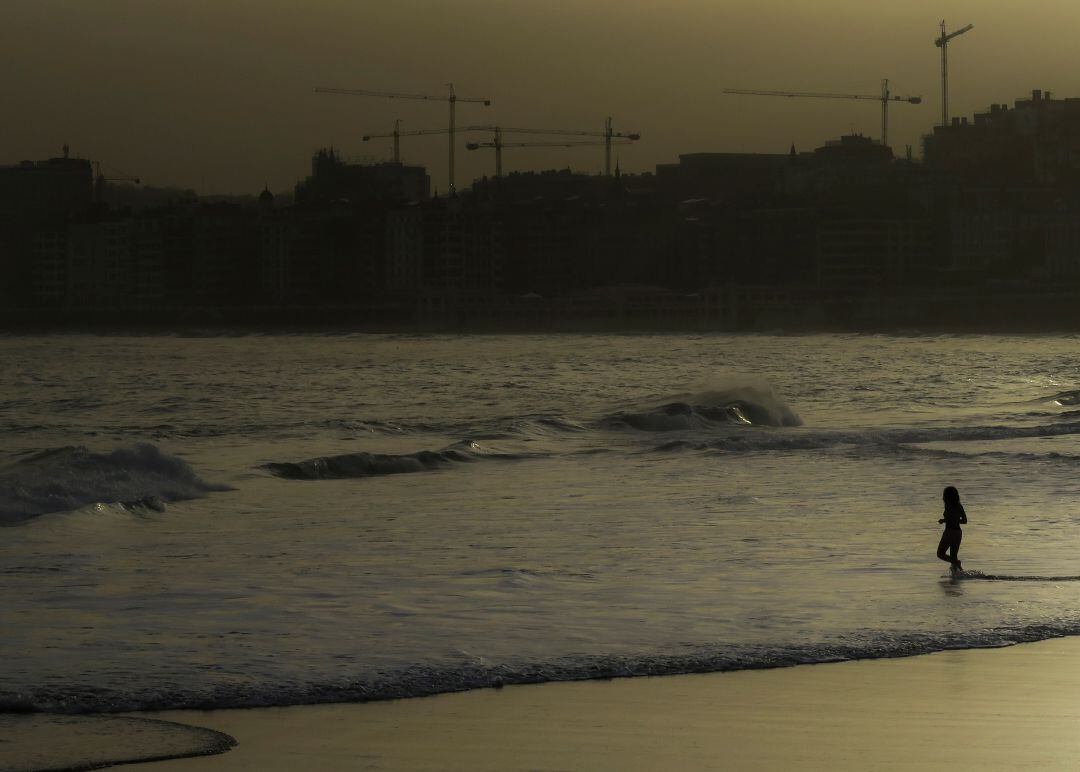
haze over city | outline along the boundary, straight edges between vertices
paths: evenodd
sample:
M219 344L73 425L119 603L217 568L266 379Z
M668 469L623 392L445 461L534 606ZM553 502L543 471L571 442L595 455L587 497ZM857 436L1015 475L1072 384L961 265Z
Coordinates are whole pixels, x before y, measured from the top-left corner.
M618 150L623 171L649 171L688 152L783 152L792 142L802 151L846 133L880 136L880 111L873 101L746 98L721 94L725 87L874 94L888 77L894 94L923 96L923 105L896 104L891 112L890 143L899 155L933 127L940 115L939 55L933 44L942 17L951 29L975 22L976 28L952 47L950 113L959 117L1043 88L1060 97L1080 95L1080 72L1073 67L1080 9L1068 2L863 4L847 0L742 4L681 0L664 4L607 0L553 3L480 1L368 3L322 0L301 4L197 0L168 6L131 0L88 3L51 0L7 0L0 32L0 81L10 119L0 134L0 162L55 156L66 142L74 153L151 184L189 187L204 193L286 191L306 173L313 148L332 145L357 161L389 159L391 140L360 141L363 134L389 132L398 118L404 131L446 125L445 104L316 95L315 86L439 94L453 81L459 95L491 98L493 106L459 105L458 124L479 123L601 131L606 116L613 116L616 130L641 132L642 142ZM506 171L568 167L585 172L602 171L602 147L507 150ZM446 188L446 137L403 138L402 160L429 168L435 188ZM465 152L458 152L458 187L494 170L490 151Z

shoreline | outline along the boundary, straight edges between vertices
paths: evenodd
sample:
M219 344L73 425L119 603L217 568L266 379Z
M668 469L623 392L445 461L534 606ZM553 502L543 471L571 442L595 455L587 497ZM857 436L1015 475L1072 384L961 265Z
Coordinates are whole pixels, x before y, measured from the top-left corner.
M1080 636L996 648L955 650L911 657L852 661L765 670L524 685L371 703L202 711L168 711L128 714L208 728L234 736L239 745L225 754L155 763L155 771L334 769L479 770L548 769L743 769L961 769L1080 768Z
M1004 337L1048 337L1080 335L1080 320L1075 324L960 324L788 325L780 323L755 327L730 327L703 325L602 324L528 325L405 325L354 323L347 321L277 321L264 324L214 320L110 322L106 320L6 323L0 316L0 336L13 338L42 336L153 337L199 337L293 336L302 335L333 336L355 335L423 337L432 336L484 337L489 336L622 336L635 337L666 336L809 337L830 335L910 338L999 336Z

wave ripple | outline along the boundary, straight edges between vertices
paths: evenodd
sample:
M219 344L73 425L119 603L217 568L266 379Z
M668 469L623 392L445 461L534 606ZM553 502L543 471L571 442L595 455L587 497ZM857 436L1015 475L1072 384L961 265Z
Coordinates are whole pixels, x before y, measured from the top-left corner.
M1080 581L1080 575L1062 575L1054 576L1020 575L988 574L975 570L966 570L958 573L950 578L957 580L974 580L1020 582L1073 582Z

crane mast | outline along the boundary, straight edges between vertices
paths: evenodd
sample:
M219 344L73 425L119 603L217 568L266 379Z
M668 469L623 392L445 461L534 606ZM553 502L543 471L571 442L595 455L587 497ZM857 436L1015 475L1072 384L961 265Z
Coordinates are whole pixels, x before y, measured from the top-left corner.
M838 99L871 100L880 101L882 110L882 128L881 141L883 146L888 146L888 129L889 117L888 108L890 102L903 102L916 105L922 102L921 96L896 96L891 93L888 79L883 79L880 95L847 94L843 93L766 90L740 89L724 89L724 93L742 95L772 96L789 97Z
M614 134L612 126L612 116L607 116L605 123L605 177L612 177L611 156L611 150Z
M449 86L449 118L448 133L449 173L448 193L452 196L456 193L455 182L455 137L456 107L457 99L452 82Z
M881 136L882 145L889 148L888 137L888 105L890 97L889 84L888 79L882 79L882 85L881 108L882 116L881 121L882 125Z
M940 23L940 37L935 41L935 45L941 49L942 104L942 126L948 126L949 122L948 95L948 64L947 51L949 41L971 30L974 25L970 24L951 33L946 33L945 21L943 19Z
M476 103L489 107L492 103L491 99L459 97L456 93L453 84L448 85L448 92L447 96L393 92L387 92L363 89L347 89L316 87L314 92L319 93L392 99L402 99L426 101L440 101L447 102L449 107L449 119L447 133L449 134L448 159L448 186L451 194L455 192L455 158L456 106L457 102ZM395 142L395 161L399 160L400 156L399 149Z

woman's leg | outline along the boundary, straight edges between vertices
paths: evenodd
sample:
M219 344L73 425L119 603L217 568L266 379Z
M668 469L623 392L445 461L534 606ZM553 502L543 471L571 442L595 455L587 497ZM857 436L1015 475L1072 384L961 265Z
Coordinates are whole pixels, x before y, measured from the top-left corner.
M948 529L942 533L936 553L938 558L946 562L953 563L953 559L947 554L947 550L950 548L951 542Z
M962 532L957 530L950 544L950 555L952 560L953 566L958 569L961 568L961 563L958 557L958 553L962 539Z
M957 556L962 536L962 532L957 529L946 529L943 533L939 542L937 553L937 557L942 560L949 563L955 568L960 568L960 562Z

